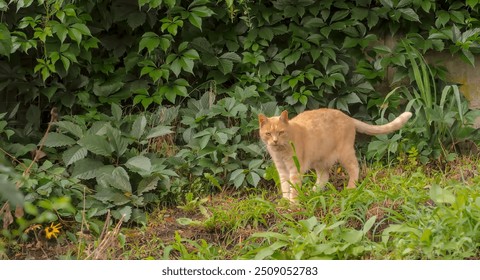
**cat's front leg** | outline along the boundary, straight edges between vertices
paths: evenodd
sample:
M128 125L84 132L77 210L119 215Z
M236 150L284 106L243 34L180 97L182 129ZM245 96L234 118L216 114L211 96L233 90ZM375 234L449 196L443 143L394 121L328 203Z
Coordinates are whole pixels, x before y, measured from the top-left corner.
M298 169L293 160L291 162L287 162L287 167L289 171L289 185L288 199L292 202L297 202L297 197L298 193L297 188L301 187L302 180L302 176Z
M297 191L294 186L299 185L301 181L299 180L300 176L297 171L293 172L290 170L284 165L280 168L276 167L279 173L280 181L281 185L282 197L291 201L294 202L296 201L297 193Z
M297 193L296 189L291 186L299 186L301 182L301 177L295 164L293 160L288 156L287 157L283 156L279 156L272 152L272 158L274 162L278 172L280 180L282 195L282 197L294 202L296 201Z
M274 159L275 166L279 175L280 182L282 195L283 198L290 199L290 176L288 168L286 166L281 158L273 156L273 161Z
M281 185L282 197L286 199L290 200L290 195L291 189L290 182L288 178L281 180Z
M289 186L290 188L289 193L289 197L288 199L292 202L297 202L298 191L297 190L301 185L301 175L297 172L296 174L290 177L290 182Z

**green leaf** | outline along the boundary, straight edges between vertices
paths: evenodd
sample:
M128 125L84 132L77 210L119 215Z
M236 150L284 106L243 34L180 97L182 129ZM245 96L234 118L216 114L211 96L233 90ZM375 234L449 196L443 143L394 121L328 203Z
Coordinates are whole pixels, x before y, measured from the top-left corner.
M34 0L19 0L14 2L17 2L17 12L22 8L26 8L32 5L33 1Z
M229 60L228 60L223 59L219 60L219 70L224 74L232 73L233 69L233 62Z
M60 58L64 67L67 72L70 67L70 61L67 57L62 55Z
M18 205L23 205L24 201L24 197L21 191L19 191L13 182L8 181L5 177L1 177L0 180L0 198L2 198L2 201L7 201L15 206ZM3 219L4 223L5 225L5 219L4 221Z
M86 180L95 178L97 175L97 171L100 167L104 166L102 162L93 159L87 158L86 158L76 161L72 172L72 176L73 178L84 179Z
M173 8L175 6L176 2L176 0L164 0L165 4L170 8Z
M450 12L451 20L454 21L454 22L462 25L465 24L465 17L462 11L458 11L452 10L448 12Z
M380 46L374 46L373 49L374 49L376 53L383 54L388 54L392 52L390 48L388 46L382 45L378 45Z
M96 192L93 197L98 200L105 203L105 204L109 205L111 204L110 202L114 203L113 204L118 206L127 204L128 203L132 201L129 197L117 190L109 187L103 187L97 186L96 191Z
M130 179L126 170L122 167L116 167L113 171L111 175L110 175L112 180L110 182L112 187L114 187L120 190L131 194L132 190L130 182Z
M59 147L68 146L72 145L76 143L76 141L70 137L59 133L54 132L50 132L45 140L44 145L47 147Z
M359 39L355 38L353 38L346 36L343 44L342 48L346 49L347 48L352 48L356 46L357 46L358 42Z
M68 30L68 34L71 39L79 44L82 40L82 32L80 30L72 28L71 28L69 29Z
M199 59L199 55L197 51L193 49L190 49L186 51L182 54L182 56L191 60L195 60Z
M288 246L288 243L283 241L276 241L271 245L267 247L262 249L255 255L254 259L257 260L263 260L269 257L279 250L280 249L285 247Z
M200 17L209 17L215 14L212 10L205 6L197 6L199 7L195 7L190 10L191 12L192 13L199 16Z
M430 187L430 197L435 203L440 204L447 203L451 204L455 203L456 198L454 194L450 191L442 188L435 184L431 186Z
M187 218L184 217L176 219L176 221L179 225L186 226L197 226L201 225L201 223L200 221L192 220L191 218Z
M143 115L141 115L137 117L132 125L132 129L131 130L130 135L136 139L140 139L142 136L145 130L147 124L147 120L145 116Z
M141 39L139 43L139 52L146 48L150 54L155 48L157 48L160 43L160 39L158 35L156 33L152 32L145 32L147 33L143 34Z
M254 172L249 172L246 178L246 179L249 184L255 187L257 186L261 179L261 178L258 174Z
M115 219L119 220L123 217L122 221L124 222L128 222L130 220L132 212L132 207L130 206L124 206L124 207L118 210L112 211L112 215Z
M121 157L126 151L128 147L129 142L128 144L127 138L122 136L122 133L119 129L111 127L107 127L107 135L110 145L116 153L117 157Z
M52 24L52 29L53 33L57 35L61 42L62 43L64 42L67 36L68 32L68 28L64 24L53 21Z
M365 222L363 229L363 233L365 234L371 229L374 224L376 220L377 216L373 216L371 217L366 221L368 222Z
M391 9L393 9L393 1L391 0L380 0L380 2L382 5Z
M436 17L435 25L437 28L444 27L450 20L450 15L447 11L439 10Z
M178 57L177 59L176 57L175 61L174 59L170 65L170 70L178 77L181 71L182 67L181 63Z
M111 95L115 93L121 89L124 85L124 83L120 81L117 81L113 80L104 82L97 80L94 82L93 89L93 93L98 96L102 97L106 97Z
M350 10L341 10L336 12L335 12L330 21L331 23L334 22L339 21L345 18L350 14Z
M216 132L213 136L216 141L220 144L226 144L226 142L227 142L229 138L227 134L222 132Z
M306 28L319 28L325 26L325 21L323 19L319 18L311 18L307 20L303 23L303 26Z
M83 40L82 43L83 48L87 51L91 50L89 49L94 49L98 48L98 43L100 43L100 42L97 38L93 37L91 38L86 39L88 40Z
M231 173L230 178L229 180L233 182L234 186L238 188L239 187L243 184L244 181L246 176L245 174L245 170L243 169L237 169Z
M4 23L0 23L0 55L3 55L9 57L12 50L12 40L10 32L7 27Z
M466 0L466 4L472 8L472 9L475 8L476 5L479 4L479 0Z
M475 64L475 57L472 52L467 49L462 49L462 58L471 65L474 66Z
M71 28L73 28L79 31L81 34L91 36L91 33L89 29L85 24L81 23L76 23L72 25Z
M354 244L360 242L363 236L364 235L362 231L352 229L348 229L341 234L341 238L347 242L347 243Z
M62 158L65 165L68 166L86 157L88 150L85 148L78 145L75 145L63 153Z
M147 139L155 138L156 137L160 137L169 134L173 133L170 126L168 126L158 125L150 130L147 136Z
M171 45L171 43L173 40L172 36L167 34L168 35L163 35L159 40L159 45L161 49L165 52L167 51L167 50Z
M300 51L296 51L292 53L285 57L284 62L287 67L289 65L295 63L299 60L301 56L301 52Z
M193 74L194 61L190 59L183 57L179 59L182 69L185 71Z
M198 15L194 13L190 13L189 17L188 18L189 22L194 26L201 30L202 30L202 18Z
M129 15L127 19L127 22L131 29L134 30L145 23L146 19L146 14L143 12L134 12Z
M111 105L111 109L112 115L116 121L120 121L122 118L122 108L117 104L116 103L112 103Z
M213 55L214 53L214 51L212 47L210 42L204 37L196 37L191 43L192 46L196 49L202 53L208 53Z
M413 21L420 22L420 20L416 12L411 8L401 8L403 9L399 9L399 10L402 15L402 17L410 21Z
M318 225L319 222L315 216L313 216L308 219L299 221L299 225L300 224L305 227L306 230L309 231L313 231L314 227Z
M274 34L271 28L261 28L258 34L260 38L262 38L268 41L272 41L274 37Z
M210 141L211 137L211 135L206 135L201 138L200 137L199 144L200 149L204 149L207 146Z
M176 98L177 94L174 92L172 88L169 88L172 90L170 90L165 93L165 97L172 103L175 103Z
M156 189L157 186L160 179L158 176L150 176L152 177L143 178L138 185L137 190L137 194L140 195L146 192Z
M241 57L236 53L232 52L228 52L223 54L219 57L222 59L230 60L234 62L241 62Z
M345 95L345 100L346 100L348 104L362 103L361 99L359 98L357 94L352 92L353 93L351 93L346 96Z
M201 58L202 63L208 66L217 66L219 62L217 57L215 55L208 53L202 53Z
M79 144L83 147L84 147L89 151L95 154L104 156L109 157L112 155L113 149L109 142L103 137L99 135L86 135L78 141L78 145Z
M176 96L185 96L183 97L187 96L187 88L184 86L179 85L175 85L173 88L173 92L174 92Z
M272 72L278 75L282 75L284 72L285 68L285 64L279 61L272 61L270 65L270 68Z
M150 159L144 156L141 155L130 158L125 165L131 170L137 172L137 171L144 172L150 172L151 168L151 163Z
M81 127L69 121L57 121L59 122L55 122L55 125L60 128L72 134L78 138L81 138L83 135L83 131Z

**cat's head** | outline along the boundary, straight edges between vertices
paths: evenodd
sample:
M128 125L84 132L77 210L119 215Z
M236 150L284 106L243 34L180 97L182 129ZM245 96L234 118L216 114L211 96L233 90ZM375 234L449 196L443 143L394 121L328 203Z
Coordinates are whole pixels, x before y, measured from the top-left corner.
M288 113L287 111L283 111L280 116L272 117L268 118L263 114L258 114L259 122L259 130L260 136L263 142L270 147L279 148L290 146L289 145L290 140L289 135L289 126Z

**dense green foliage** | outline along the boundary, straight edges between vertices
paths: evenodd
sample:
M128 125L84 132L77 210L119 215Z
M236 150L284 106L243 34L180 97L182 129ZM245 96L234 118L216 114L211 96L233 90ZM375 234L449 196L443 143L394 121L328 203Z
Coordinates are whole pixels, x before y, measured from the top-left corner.
M0 211L5 235L28 237L22 231L32 224L68 218L87 224L98 233L102 218L108 209L116 219L144 223L146 210L151 205L177 203L187 192L206 193L224 187L243 188L259 186L271 163L257 137L257 113L273 115L285 108L294 113L320 107L335 107L366 121L382 123L406 109L414 111L415 118L402 132L376 138L360 151L369 159L382 159L408 155L410 160L426 162L430 160L451 160L458 153L457 144L466 139L478 143L478 136L469 125L477 114L469 110L456 85L449 84L442 66L428 65L423 56L430 52L449 52L472 64L479 49L479 1L382 0L328 1L300 0L256 1L104 0L92 1L44 0L12 1L0 0L0 113L0 134L1 202L11 201L12 205ZM25 202L25 214L17 213L16 227L13 231L13 207ZM57 107L61 118L50 123L50 110ZM399 44L388 46L385 42L394 34ZM42 156L31 159L31 151Z

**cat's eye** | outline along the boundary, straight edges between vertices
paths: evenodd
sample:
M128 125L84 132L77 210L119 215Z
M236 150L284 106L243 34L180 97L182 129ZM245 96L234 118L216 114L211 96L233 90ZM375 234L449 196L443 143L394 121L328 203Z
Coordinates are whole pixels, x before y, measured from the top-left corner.
M284 131L279 131L278 134L280 135L284 134Z
M267 136L271 136L271 134L272 133L269 132L265 133Z

